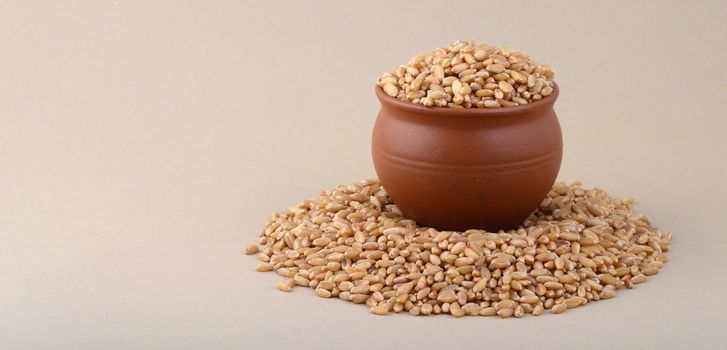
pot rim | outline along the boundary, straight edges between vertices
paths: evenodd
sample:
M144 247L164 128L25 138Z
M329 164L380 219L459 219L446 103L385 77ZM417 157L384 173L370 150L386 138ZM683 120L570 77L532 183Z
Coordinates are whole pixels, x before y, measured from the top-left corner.
M552 107L559 94L559 87L555 82L553 85L553 91L549 96L545 97L541 100L522 105L510 107L490 108L461 108L439 107L429 107L419 104L415 104L408 101L403 101L386 94L381 87L375 84L375 93L382 105L386 105L394 108L419 114L424 114L433 116L452 117L501 117L527 113L533 110Z

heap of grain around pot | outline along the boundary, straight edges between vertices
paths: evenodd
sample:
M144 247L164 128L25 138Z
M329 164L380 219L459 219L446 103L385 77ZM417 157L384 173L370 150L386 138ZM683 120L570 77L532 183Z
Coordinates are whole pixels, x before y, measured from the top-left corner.
M647 217L633 211L631 199L610 198L603 190L582 188L580 184L557 183L537 209L519 229L492 233L479 230L456 232L417 226L415 222L403 216L377 181L370 180L337 187L286 211L272 214L261 233L259 244L244 249L247 254L256 254L260 262L256 271L275 271L284 278L276 287L287 292L295 286L311 287L319 297L340 299L367 305L374 314L382 315L393 312L408 312L413 315L449 313L457 317L468 315L521 317L526 314L541 315L547 310L558 313L598 300L612 298L620 288L631 288L657 273L665 262L671 233L665 234L653 226Z
M539 64L521 52L504 47L495 47L485 44L477 44L473 41L457 41L444 48L440 48L412 58L408 64L396 67L391 72L382 74L377 81L377 85L381 87L386 94L397 99L427 106L462 108L493 108L517 106L540 100L553 92L554 88L553 80L555 73L548 65Z

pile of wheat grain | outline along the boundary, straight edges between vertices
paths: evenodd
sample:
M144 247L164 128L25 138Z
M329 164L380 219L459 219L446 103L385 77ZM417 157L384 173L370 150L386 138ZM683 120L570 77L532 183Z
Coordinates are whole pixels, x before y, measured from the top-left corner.
M548 65L539 64L521 52L503 47L495 47L485 44L477 44L473 41L457 41L447 46L412 58L407 65L401 65L395 68L389 73L383 73L376 82L388 95L402 100L427 106L462 108L493 108L523 105L540 100L553 92L554 88L553 80L555 73Z
M272 214L260 235L259 245L247 246L245 254L256 254L261 262L256 271L274 271L286 279L277 283L277 289L288 292L296 286L311 287L319 297L340 299L367 305L373 313L381 315L393 312L407 312L413 315L449 313L457 317L468 315L521 317L526 314L541 315L548 309L557 314L599 300L612 298L619 289L646 282L648 276L656 275L667 259L665 254L672 236L655 228L647 217L633 210L632 199L611 198L603 189L583 189L579 183L556 183L538 209L526 220L521 228L493 233L477 230L457 232L417 226L413 220L406 218L390 200L383 187L376 180L367 180L323 192L319 197L307 200L286 211Z

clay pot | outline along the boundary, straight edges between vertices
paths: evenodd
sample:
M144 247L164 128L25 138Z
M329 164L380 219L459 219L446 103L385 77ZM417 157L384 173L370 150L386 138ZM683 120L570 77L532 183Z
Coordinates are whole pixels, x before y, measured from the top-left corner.
M414 219L421 225L450 230L482 229L493 230L517 227L537 208L552 186L560 169L562 154L562 138L560 126L553 106L560 90L555 86L552 94L539 101L520 106L493 109L477 108L468 109L428 107L399 100L389 96L376 86L376 95L382 105L373 129L372 154L375 168L379 178L391 198L407 217Z

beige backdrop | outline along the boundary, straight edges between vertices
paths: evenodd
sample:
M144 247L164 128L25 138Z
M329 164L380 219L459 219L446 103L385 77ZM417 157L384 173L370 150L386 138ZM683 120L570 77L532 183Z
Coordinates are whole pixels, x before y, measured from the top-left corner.
M518 348L616 348L669 349L725 347L727 225L725 221L727 105L725 101L727 8L726 2L550 2L354 2L122 1L0 1L0 349L279 349L464 348L500 346ZM656 278L607 302L597 303L558 316L518 319L372 316L365 307L318 298L302 287L287 295L274 289L277 275L254 273L255 259L240 255L241 247L255 240L268 215L336 185L374 176L369 151L370 132L378 107L372 92L376 76L414 55L461 37L520 49L555 68L562 95L556 105L566 140L561 179L604 188L616 195L631 195L660 228L676 232L669 263Z

